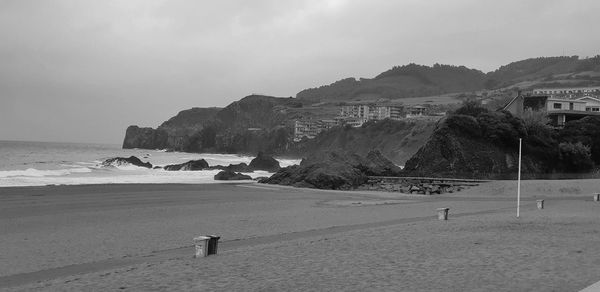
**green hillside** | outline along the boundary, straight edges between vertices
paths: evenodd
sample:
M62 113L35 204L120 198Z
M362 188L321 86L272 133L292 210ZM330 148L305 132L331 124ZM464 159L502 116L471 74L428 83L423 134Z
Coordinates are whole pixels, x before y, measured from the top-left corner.
M469 91L482 89L485 81L485 74L479 70L469 69L463 66L456 66L436 64L432 67L414 64L395 67L378 75L372 79L363 79L357 80L353 78L346 78L328 85L304 90L298 93L296 97L301 100L322 101L342 100L347 101L365 99L376 99L380 98L391 99L419 96L428 96L448 93Z

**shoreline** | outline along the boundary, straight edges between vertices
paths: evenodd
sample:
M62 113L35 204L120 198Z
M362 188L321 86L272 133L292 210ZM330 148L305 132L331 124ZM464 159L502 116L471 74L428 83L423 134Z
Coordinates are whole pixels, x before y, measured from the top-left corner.
M49 188L81 188L88 187L92 188L121 187L131 188L135 187L139 187L143 188L161 186L163 188L170 186L178 187L185 186L224 185L234 185L238 184L249 185L255 185L270 188L274 188L323 192L327 192L379 194L389 194L420 197L425 197L454 196L462 194L469 194L472 187L458 192L433 195L414 194L375 190L358 189L344 190L338 190L298 187L286 185L260 183L254 179L252 180L214 180L211 182L184 183L180 182L168 183L163 182L151 183L146 182L136 183L101 183L79 184L54 184L34 186L0 186L0 194L14 190L38 189ZM522 190L545 182L552 186L547 189L559 190L563 190L563 193L574 192L579 194L587 191L590 195L594 193L600 193L600 178L584 178L582 179L521 179L521 186ZM477 181L479 185L488 185L496 187L501 187L513 189L516 195L516 184L517 180L510 180L481 180ZM598 189L588 184L583 184L583 189L580 182L590 182L593 181L598 181ZM537 195L543 195L540 192L540 187L537 187ZM562 185L562 187L557 186Z

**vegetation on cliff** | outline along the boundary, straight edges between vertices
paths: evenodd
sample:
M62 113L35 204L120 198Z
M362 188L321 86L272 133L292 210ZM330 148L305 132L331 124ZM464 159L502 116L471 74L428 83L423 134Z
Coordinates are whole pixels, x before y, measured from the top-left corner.
M467 103L440 123L427 143L406 163L404 171L406 175L425 176L439 176L469 178L515 178L518 164L518 139L522 137L522 171L525 177L578 176L574 173L588 173L600 159L599 155L590 150L599 148L600 144L596 137L600 123L600 118L590 117L578 121L570 122L562 129L555 129L547 126L543 120L530 119L525 121L516 117L505 111L490 111L473 103Z
M378 149L396 163L402 164L423 145L434 129L433 122L405 122L395 123L388 121L366 125L359 129L339 128L324 132L312 141L293 142L294 121L298 119L330 119L339 112L339 107L348 101L377 102L392 100L399 104L407 97L418 97L452 92L461 93L454 95L443 95L453 102L459 102L459 98L478 95L474 91L490 88L503 88L516 86L525 89L535 86L593 85L600 84L600 56L582 59L575 56L528 59L512 63L486 74L481 71L460 66L440 65L427 66L412 64L394 67L370 79L347 78L332 84L300 91L295 98L281 98L258 95L248 96L223 108L194 108L182 111L155 129L129 126L123 144L123 148L166 149L190 152L243 153L252 154L263 151L270 154L304 156L315 151L340 150L352 151L363 155L371 149ZM551 143L553 139L539 139L534 134L531 139L538 139L531 147L536 148L538 143ZM429 98L422 101L431 103L433 108L437 99ZM489 115L480 119L499 119ZM441 112L455 107L446 105ZM556 142L552 149L558 149L560 142ZM494 91L495 97L503 94ZM589 148L593 154L597 148ZM561 149L570 149L568 145Z
M483 88L485 74L479 70L469 69L463 66L456 66L435 64L431 67L411 63L404 66L398 66L382 73L372 79L362 79L347 78L328 85L304 90L298 93L296 97L303 100L351 100L363 98L380 98L393 99L414 96L427 96L448 93L478 90Z
M304 140L294 145L288 152L302 157L306 157L314 153L330 151L342 151L365 155L372 150L377 150L396 164L403 165L427 140L433 132L436 122L431 120L409 120L399 121L387 119L382 121L375 121L366 123L361 126L356 128L348 126L342 127L337 127L325 132L320 133L316 138Z
M302 90L296 96L300 100L319 101L327 100L344 101L366 99L374 100L381 99L399 99L408 97L429 96L450 93L468 92L489 89L507 88L515 86L525 90L534 87L578 86L599 85L600 81L598 74L590 74L590 72L600 72L600 55L592 58L580 58L576 56L546 57L532 58L515 62L502 66L494 71L486 73L463 66L458 66L435 64L431 66L418 65L413 63L402 66L396 66L378 75L374 78L346 78L328 85Z
M290 119L287 109L300 107L303 105L292 99L253 95L236 102L224 108L197 108L183 111L160 126L156 129L131 126L127 130L123 145L124 148L134 148L167 149L190 152L245 153L255 153L263 150L268 152L274 149L284 148L290 140L291 134Z

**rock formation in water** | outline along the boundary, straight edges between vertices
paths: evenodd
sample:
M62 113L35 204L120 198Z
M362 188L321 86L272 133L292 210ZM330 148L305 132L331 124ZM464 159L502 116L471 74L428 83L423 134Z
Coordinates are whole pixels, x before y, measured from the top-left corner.
M142 161L138 158L134 156L131 156L127 158L123 157L118 157L107 159L106 160L102 162L102 165L106 167L112 166L129 165L134 165L140 167L148 168L152 168L152 164L148 162L144 162Z
M214 178L216 180L251 180L252 178L250 176L235 172L228 170L223 170L215 175Z
M209 168L209 164L203 159L198 159L200 160L193 160L180 164L168 165L164 167L165 170L170 171L194 171L207 169Z
M249 167L250 169L257 170L262 170L271 172L275 172L279 170L281 168L279 163L277 160L270 156L266 155L262 152L259 152L255 158L250 162Z

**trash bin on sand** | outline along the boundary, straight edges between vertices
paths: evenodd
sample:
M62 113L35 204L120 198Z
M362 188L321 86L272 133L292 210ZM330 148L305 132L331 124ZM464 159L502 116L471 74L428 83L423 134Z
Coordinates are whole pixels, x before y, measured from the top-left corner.
M217 254L218 246L218 241L220 238L220 236L210 235L208 235L209 239L208 244L208 251L207 249L208 255L210 255Z
M540 209L544 209L544 200L539 200L535 201L537 202L537 208Z
M448 220L448 218L449 208L439 208L437 209L438 215L438 220Z
M209 255L208 250L210 237L206 236L198 236L193 239L195 247L195 257L197 258L201 257L205 257Z

